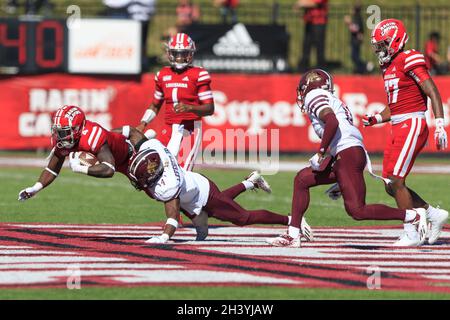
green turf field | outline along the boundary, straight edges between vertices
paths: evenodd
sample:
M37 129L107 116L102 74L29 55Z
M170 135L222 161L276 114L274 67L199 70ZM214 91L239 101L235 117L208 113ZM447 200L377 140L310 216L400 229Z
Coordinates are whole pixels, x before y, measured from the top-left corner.
M0 168L0 187L2 191L0 199L0 222L32 222L96 224L102 223L123 224L140 224L165 220L161 204L150 199L143 193L135 191L126 178L118 174L112 179L103 180L72 173L66 169L50 187L26 202L17 202L17 195L20 190L34 183L41 170L36 168ZM63 289L16 289L0 290L0 299L184 299L188 298L193 299L448 299L448 294L395 292L360 290L362 291L311 289L303 289L275 287L179 287L175 290L170 287L110 288L86 288L74 291ZM239 203L249 209L264 208L285 214L290 211L291 201L293 173L281 173L266 177L273 189L273 194L267 195L260 192L246 192L238 198ZM311 226L331 226L378 225L383 223L377 222L358 222L351 219L344 211L341 200L332 202L323 193L326 187L318 187L312 190L310 208L307 214L307 218ZM447 196L450 185L449 175L423 175L413 175L408 179L409 185L431 203L446 208L450 208L450 200ZM223 170L203 170L202 173L212 179L223 189L241 181L248 173L247 171L227 170L225 175ZM367 202L384 202L394 206L394 201L386 195L380 182L367 177Z

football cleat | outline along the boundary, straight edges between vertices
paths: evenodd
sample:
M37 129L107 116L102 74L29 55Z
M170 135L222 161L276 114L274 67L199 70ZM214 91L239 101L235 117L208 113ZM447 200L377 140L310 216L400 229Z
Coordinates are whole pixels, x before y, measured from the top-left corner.
M261 174L257 171L253 171L245 180L249 181L250 182L256 187L254 188L258 188L270 194L272 191L270 186Z
M270 238L266 239L266 242L273 246L280 247L288 247L299 248L301 245L301 241L300 236L294 238L290 236L286 233L274 238Z
M433 244L436 242L440 235L443 227L447 220L449 215L448 211L439 208L434 208L430 206L429 210L427 210L427 216L429 223L428 238L428 242L429 244Z
M411 222L404 225L405 231L400 238L392 245L397 246L420 246L425 242L428 228L426 217L426 209L421 208L412 209L417 212L416 218Z
M301 231L302 235L306 240L307 241L311 242L314 241L314 237L313 232L310 226L306 221L304 217L302 217L301 227Z

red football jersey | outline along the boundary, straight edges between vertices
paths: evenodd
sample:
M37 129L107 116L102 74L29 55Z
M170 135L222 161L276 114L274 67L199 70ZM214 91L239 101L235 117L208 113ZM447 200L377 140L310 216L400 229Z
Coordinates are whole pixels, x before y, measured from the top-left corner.
M427 97L421 90L419 86L421 82L429 77L429 75L419 77L415 73L415 69L422 69L426 68L425 56L416 50L408 50L399 53L390 63L382 67L383 77L385 84L385 88L388 98L388 105L392 115L396 115L422 111L427 111Z
M128 162L130 155L130 145L126 142L126 138L121 134L115 132L111 132L105 129L97 123L86 120L79 143L70 149L61 148L55 147L55 155L61 157L65 157L71 152L83 151L97 155L102 145L107 143L115 160L115 164L116 170L125 174L127 171Z
M173 71L171 67L163 67L155 76L155 83L154 104L165 101L165 120L166 124L178 124L185 120L200 120L199 116L190 112L176 114L173 107L175 103L182 103L190 105L197 105L213 103L213 95L210 87L211 79L209 72L202 68L193 66L195 67L189 67L180 73Z

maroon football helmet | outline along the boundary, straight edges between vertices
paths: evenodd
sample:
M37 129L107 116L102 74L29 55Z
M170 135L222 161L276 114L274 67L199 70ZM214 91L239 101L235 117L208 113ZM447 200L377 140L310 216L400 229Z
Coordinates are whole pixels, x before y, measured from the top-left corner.
M160 177L164 171L164 167L160 157L157 151L153 149L146 149L139 152L134 155L131 160L128 169L128 174L131 179L131 182L136 189L141 190L145 189L152 186Z
M314 89L318 89L318 88L326 90L332 93L334 91L333 87L333 83L331 75L327 72L321 69L312 69L303 74L300 80L299 84L297 88L297 103L303 112L304 110L304 100L308 92Z

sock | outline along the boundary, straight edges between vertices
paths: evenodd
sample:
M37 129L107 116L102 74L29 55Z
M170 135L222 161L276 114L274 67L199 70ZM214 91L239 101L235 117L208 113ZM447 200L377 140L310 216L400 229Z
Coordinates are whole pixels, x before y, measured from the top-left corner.
M254 189L254 184L252 182L245 180L241 182L243 183L242 184L245 186L246 190L250 190Z
M405 223L409 223L413 221L416 217L417 213L415 210L406 210L405 220L404 221Z
M291 216L288 216L288 225L292 224L291 223Z
M300 233L300 229L295 227L289 226L288 228L288 232L289 236L293 237L294 238L298 237Z

